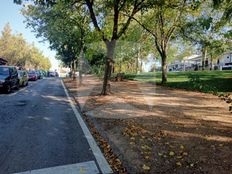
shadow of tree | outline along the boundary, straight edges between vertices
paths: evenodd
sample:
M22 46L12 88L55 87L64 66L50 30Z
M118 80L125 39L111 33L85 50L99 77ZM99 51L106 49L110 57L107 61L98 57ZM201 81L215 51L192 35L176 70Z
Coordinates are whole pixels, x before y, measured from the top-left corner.
M102 84L89 76L88 82L85 86L75 89L75 94L83 112L95 121L95 122L117 152L126 164L130 173L142 173L141 165L148 162L152 167L150 173L231 173L232 169L231 164L229 159L232 154L232 119L231 115L228 111L225 103L215 96L208 94L179 90L175 90L134 81L115 82L112 88L112 94L108 96L98 96ZM131 137L127 137L123 136L125 129L134 129L134 127L139 128L135 139L145 137L144 142L135 142L135 145L131 145ZM144 154L141 155L141 147L145 144L152 148L149 156L149 160L144 159ZM169 155L170 150L176 153L173 157ZM184 149L180 149L180 145L184 147ZM188 155L182 155L185 151Z

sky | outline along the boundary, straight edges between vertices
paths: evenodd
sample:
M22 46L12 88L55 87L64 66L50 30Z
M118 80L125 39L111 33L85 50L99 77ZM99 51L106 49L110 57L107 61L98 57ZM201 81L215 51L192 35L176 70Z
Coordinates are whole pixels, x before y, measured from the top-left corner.
M0 7L0 31L2 31L5 24L9 23L11 27L12 31L13 34L20 33L22 33L25 39L30 43L34 43L36 47L42 51L45 56L49 57L50 61L51 61L52 67L51 69L53 70L57 69L59 64L58 60L55 59L56 52L52 50L49 49L49 44L48 42L42 43L42 38L37 38L35 37L35 33L32 32L30 28L26 28L26 24L24 22L25 19L23 15L21 13L20 15L20 10L22 7L13 3L13 0L2 0Z

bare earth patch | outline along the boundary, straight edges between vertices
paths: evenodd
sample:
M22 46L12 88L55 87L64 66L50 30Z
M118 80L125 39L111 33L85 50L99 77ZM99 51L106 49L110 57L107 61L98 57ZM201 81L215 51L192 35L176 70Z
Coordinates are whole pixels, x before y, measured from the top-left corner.
M178 173L182 174L186 173L204 173L217 174L232 173L232 163L231 159L232 153L232 115L228 110L228 105L217 97L209 94L179 90L174 90L150 84L133 81L111 82L111 86L112 94L105 96L100 96L102 84L100 80L89 75L84 77L83 85L79 85L78 81L73 81L70 79L63 79L71 94L76 98L83 113L93 120L101 135L105 137L129 173Z

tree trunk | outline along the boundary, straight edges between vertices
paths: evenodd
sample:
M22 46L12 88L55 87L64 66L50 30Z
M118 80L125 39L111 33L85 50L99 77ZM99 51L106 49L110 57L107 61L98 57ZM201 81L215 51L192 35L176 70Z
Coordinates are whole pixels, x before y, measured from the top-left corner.
M186 67L185 62L184 60L184 71L186 71Z
M115 71L115 67L113 62L112 67L112 68L111 72L114 73ZM110 76L111 76L111 75L110 74Z
M211 53L210 58L210 70L213 70L213 55Z
M76 79L77 78L76 74L77 70L77 60L74 60L74 71L73 78Z
M141 58L140 67L140 71L142 74L143 70L143 62Z
M72 71L71 69L72 75L73 80L75 80L75 59L74 61L73 59L72 63L71 67L72 65Z
M136 74L138 74L139 68L139 51L138 51L136 59Z
M120 59L119 67L119 71L121 74L122 68L122 63Z
M105 41L106 46L107 50L107 57L105 63L105 69L103 82L103 86L102 90L101 95L107 95L107 94L110 90L110 84L108 82L111 75L112 66L113 62L113 58L116 44L116 40L113 40L109 41Z
M160 83L165 84L167 81L167 56L166 51L163 51L161 56L162 62L162 82Z
M205 63L207 56L207 49L204 47L202 50L202 70L205 70Z
M81 86L82 82L82 78L83 80L82 76L83 66L84 56L83 47L81 47L80 53L79 66L79 83Z

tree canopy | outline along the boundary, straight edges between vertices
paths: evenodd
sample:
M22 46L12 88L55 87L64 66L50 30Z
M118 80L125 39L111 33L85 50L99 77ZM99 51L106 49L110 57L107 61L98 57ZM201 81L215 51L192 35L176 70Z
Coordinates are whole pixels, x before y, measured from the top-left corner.
M48 40L51 44L51 48L57 50L57 58L61 60L65 64L69 66L80 60L86 55L92 67L97 68L101 71L104 69L104 73L102 94L107 94L107 88L111 73L115 70L120 71L125 70L138 72L140 63L146 60L147 55L152 54L157 58L161 60L162 70L162 83L167 83L167 69L168 63L174 59L180 59L195 52L199 52L200 49L204 58L208 57L206 52L210 52L211 57L214 59L229 47L227 44L232 37L232 31L230 22L232 14L231 0L192 0L188 1L184 0L111 0L107 1L87 0L32 0L30 4L25 7L23 12L26 17L27 24L36 32L38 37L42 37ZM16 3L21 3L23 0L15 0ZM93 62L98 64L96 67Z
M5 26L0 37L0 57L2 57L7 60L9 65L11 65L23 67L33 69L40 69L49 70L51 66L51 64L48 58L44 56L42 52L32 44L27 43L22 34L12 34L11 28L9 23L5 25Z

